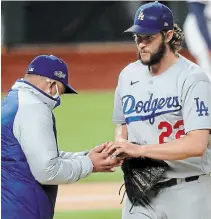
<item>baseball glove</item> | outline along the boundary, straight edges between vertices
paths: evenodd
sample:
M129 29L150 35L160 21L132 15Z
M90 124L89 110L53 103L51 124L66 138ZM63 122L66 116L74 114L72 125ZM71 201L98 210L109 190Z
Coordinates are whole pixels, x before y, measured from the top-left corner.
M169 169L169 167L167 163L161 160L157 160L149 158L142 157L140 158L126 158L121 168L122 168L124 175L125 187L127 195L133 206L141 205L144 206L150 205L151 200L157 195L160 189L158 185L157 184L162 178L165 171ZM134 143L136 142L131 142Z

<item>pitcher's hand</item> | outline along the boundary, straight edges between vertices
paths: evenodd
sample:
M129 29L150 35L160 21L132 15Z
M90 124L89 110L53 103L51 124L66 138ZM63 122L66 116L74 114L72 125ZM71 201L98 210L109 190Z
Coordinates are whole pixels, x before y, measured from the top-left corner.
M109 157L109 154L103 151L108 143L107 142L103 144L92 149L89 153L89 155L88 155L91 160L93 164L93 172L113 172L115 171L115 167L119 166L122 164L122 160L118 158L112 159L113 158Z
M125 159L123 158L130 157L134 157L132 158L140 157L141 155L141 148L140 146L126 141L121 141L123 142L109 142L111 143L107 144L105 150L104 148L104 153L107 153L114 158Z

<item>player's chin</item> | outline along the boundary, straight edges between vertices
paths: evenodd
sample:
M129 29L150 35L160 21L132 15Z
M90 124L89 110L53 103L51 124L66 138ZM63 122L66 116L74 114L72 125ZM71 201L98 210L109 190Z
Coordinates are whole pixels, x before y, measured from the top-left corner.
M150 61L150 59L146 59L142 58L140 59L143 65L149 65Z
M142 63L142 64L147 65L150 63L151 59L150 60L150 55L148 54L144 55L146 54L142 54L140 55L140 59Z

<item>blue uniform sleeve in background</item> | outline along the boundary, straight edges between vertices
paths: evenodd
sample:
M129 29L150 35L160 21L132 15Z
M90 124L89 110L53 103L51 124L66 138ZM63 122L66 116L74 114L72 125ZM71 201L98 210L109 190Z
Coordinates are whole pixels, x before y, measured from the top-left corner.
M204 3L194 2L189 2L188 5L189 13L191 13L195 15L198 26L201 33L206 43L209 50L211 50L211 37L208 28L206 19L204 13L205 5Z

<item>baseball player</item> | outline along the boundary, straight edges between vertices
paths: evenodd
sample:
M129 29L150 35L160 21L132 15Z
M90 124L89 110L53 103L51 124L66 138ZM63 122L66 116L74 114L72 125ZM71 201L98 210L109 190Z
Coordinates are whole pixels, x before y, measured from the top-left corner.
M181 30L173 21L172 11L164 5L158 2L150 2L139 7L135 15L134 21L134 25L125 32L133 32L137 48L138 60L125 67L120 74L115 94L113 118L113 122L117 124L116 135L116 140L109 145L106 150L108 153L121 158L134 158L143 157L165 161L170 167L165 173L157 185L163 188L155 197L152 201L151 205L144 206L138 205L133 206L127 195L122 212L122 219L211 219L211 146L208 142L209 134L211 127L211 83L206 75L199 66L191 62L182 56L178 54L183 38L183 34ZM144 179L140 178L138 179L144 184ZM141 146L137 144L131 142L136 142L141 144Z
M185 38L188 48L194 57L196 58L197 62L202 68L208 76L211 81L211 1L201 1L189 0L188 3L188 14L186 19L184 23L184 28Z
M33 60L28 67L25 75L23 79L17 80L2 102L1 111L1 178L2 218L7 219L52 219L54 214L54 209L57 195L58 185L72 183L88 176L93 172L110 172L114 171L113 167L119 165L119 161L109 159L106 153L101 153L106 145L104 143L88 152L81 152L75 153L59 151L57 143L56 124L52 110L60 105L60 98L63 93L72 94L77 92L68 84L68 68L64 61L52 55L40 55Z

